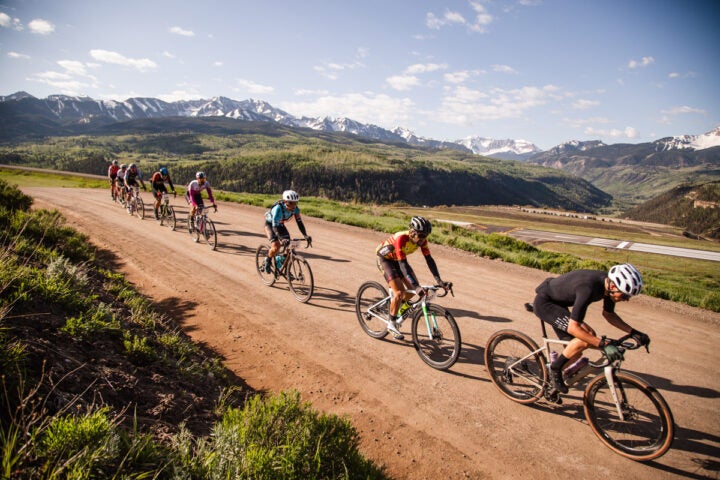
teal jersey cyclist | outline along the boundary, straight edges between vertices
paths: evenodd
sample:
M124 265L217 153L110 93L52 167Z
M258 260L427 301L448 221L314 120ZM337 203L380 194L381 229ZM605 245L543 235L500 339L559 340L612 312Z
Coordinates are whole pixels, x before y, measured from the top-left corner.
M285 225L286 221L294 218L300 231L307 242L311 243L311 237L308 235L300 214L299 204L299 195L294 190L287 190L283 192L282 199L278 201L266 212L264 228L267 237L270 242L270 246L267 257L264 262L263 267L267 274L271 272L271 261L280 249L282 243L287 244L290 239L290 234Z

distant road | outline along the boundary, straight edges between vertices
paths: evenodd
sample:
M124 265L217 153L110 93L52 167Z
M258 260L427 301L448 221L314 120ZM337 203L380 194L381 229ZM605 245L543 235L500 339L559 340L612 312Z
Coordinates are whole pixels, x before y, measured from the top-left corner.
M530 243L545 242L559 242L590 245L621 250L628 250L641 252L690 258L720 262L720 252L709 251L666 246L607 239L560 233L528 229L522 229L508 232L510 236Z

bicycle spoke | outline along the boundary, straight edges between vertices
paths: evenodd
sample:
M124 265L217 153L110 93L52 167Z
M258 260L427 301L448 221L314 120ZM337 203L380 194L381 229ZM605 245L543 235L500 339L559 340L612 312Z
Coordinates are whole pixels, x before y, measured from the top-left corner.
M492 335L487 343L485 351L485 362L492 381L499 391L509 398L520 403L532 403L538 400L542 395L547 374L543 356L536 352L539 348L530 338L520 332L509 330L503 330Z
M380 283L370 281L362 284L358 290L355 301L357 318L363 330L370 336L374 338L383 338L388 334L387 325L383 320L388 318L390 298L387 291Z
M427 305L427 316L420 308L414 316L412 325L413 341L421 359L431 367L444 370L451 367L458 359L461 347L460 332L454 319L450 312L436 305Z
M287 266L287 277L290 288L297 300L304 303L310 300L313 293L314 285L313 275L309 264L305 259L293 256L291 263Z

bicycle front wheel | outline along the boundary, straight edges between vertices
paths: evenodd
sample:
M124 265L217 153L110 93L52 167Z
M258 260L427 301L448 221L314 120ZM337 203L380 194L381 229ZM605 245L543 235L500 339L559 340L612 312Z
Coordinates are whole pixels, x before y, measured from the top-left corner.
M430 304L426 306L427 315L420 309L413 315L411 328L413 341L416 350L421 359L431 367L441 370L445 370L451 367L458 359L461 349L461 338L459 329L453 316L449 311L437 305Z
M138 195L135 200L135 213L140 220L144 219L145 213L144 204L141 198Z
M174 231L176 227L176 218L173 206L163 206L162 209L163 213L161 217L161 226L163 224L169 228Z
M383 320L388 318L389 312L389 295L387 291L379 282L369 281L364 283L360 286L356 295L355 305L357 318L363 330L370 336L378 339L383 338L388 334L387 325Z
M276 277L273 271L274 266L270 265L270 271L266 273L265 266L265 260L268 256L269 249L267 245L261 245L257 248L255 256L256 266L256 270L261 280L265 285L271 286L276 282Z
M298 301L305 303L309 301L314 291L314 281L312 272L309 264L306 259L294 255L292 261L287 267L286 275L290 289Z
M616 402L604 374L598 376L590 382L585 391L584 400L584 411L590 427L603 443L618 454L636 461L648 461L662 456L671 446L674 436L674 421L669 406L658 391L639 377L626 372L616 371L613 375L614 387L619 406Z
M528 336L518 331L512 330L501 330L492 335L487 342L485 350L485 364L493 383L503 395L518 403L527 404L533 403L542 397L548 376L544 355L540 354L538 345Z
M217 245L217 234L214 223L207 217L204 222L203 236L206 242L211 249L211 250L215 250Z
M193 218L193 217L189 212L188 214L187 221L187 225L188 231L190 235L193 239L193 241L198 242L200 233L196 227L194 227Z

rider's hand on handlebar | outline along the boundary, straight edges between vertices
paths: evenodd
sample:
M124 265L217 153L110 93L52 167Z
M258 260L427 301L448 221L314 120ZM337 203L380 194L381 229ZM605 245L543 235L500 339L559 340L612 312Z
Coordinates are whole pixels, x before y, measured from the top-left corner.
M310 245L312 244L312 237L306 234L304 238L307 244Z
M214 212L217 213L217 205L215 204L213 204Z
M419 285L415 288L414 289L417 296L421 298L426 295L427 292L426 291L422 286Z
M284 238L280 240L280 242L281 246L285 247L290 244L290 239L286 238Z
M623 360L623 353L619 350L618 346L613 343L609 343L602 348L603 352L610 362L614 362L619 360Z
M633 339L637 342L639 346L644 346L648 349L650 342L650 337L646 334L642 332L632 329L630 333L632 339Z
M174 198L178 197L177 196L177 192L175 191L173 191Z

